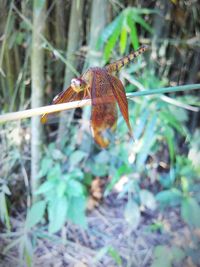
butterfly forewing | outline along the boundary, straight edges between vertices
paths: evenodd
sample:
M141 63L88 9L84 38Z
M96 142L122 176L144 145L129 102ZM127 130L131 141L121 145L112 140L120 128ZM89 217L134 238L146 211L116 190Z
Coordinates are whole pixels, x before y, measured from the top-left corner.
M109 81L107 80L106 73L102 70L97 69L93 71L93 78L91 82L92 111L91 112L91 125L94 138L96 142L103 148L107 147L110 142L109 131L113 132L116 128L117 118L117 112L116 101L113 94ZM108 96L110 97L110 101L108 101Z
M69 87L55 96L52 102L52 104L58 104L65 103L69 102L76 101L83 99L84 91L82 91L78 93L75 92L71 86ZM41 121L42 123L46 123L48 119L49 114L44 114L43 116L42 114ZM50 114L55 114L58 112L54 112Z
M122 83L118 78L110 74L107 74L107 78L110 84L110 86L115 97L117 101L119 108L128 127L130 133L132 136L132 131L131 126L129 120L128 103L126 95L123 84Z

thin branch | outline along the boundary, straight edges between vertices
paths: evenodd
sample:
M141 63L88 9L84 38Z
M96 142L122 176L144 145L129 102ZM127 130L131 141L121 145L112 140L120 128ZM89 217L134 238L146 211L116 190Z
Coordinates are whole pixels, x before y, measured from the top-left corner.
M52 113L75 108L91 105L91 101L92 100L88 99L87 100L83 100L79 101L69 102L62 104L52 105L21 111L10 113L4 115L0 115L0 123L4 123L8 121L17 120L31 117L44 114L47 113ZM185 85L173 87L169 87L156 89L152 89L138 92L130 93L126 94L129 99L131 99L135 97L139 97L149 95L161 94L166 93L172 93L180 91L187 91L196 90L200 89L200 84L193 84L189 85ZM198 111L197 108L196 110L192 110L194 111Z

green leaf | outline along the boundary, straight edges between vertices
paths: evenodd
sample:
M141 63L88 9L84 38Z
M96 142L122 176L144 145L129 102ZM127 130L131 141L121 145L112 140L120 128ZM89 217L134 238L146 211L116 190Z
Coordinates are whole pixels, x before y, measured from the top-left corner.
M71 197L70 199L70 203L67 216L72 222L85 228L87 227L87 223L85 213L86 203L86 199L83 195L82 197Z
M132 167L131 169L130 165L125 164L121 165L117 170L115 168L114 173L112 176L112 179L111 180L106 187L105 191L104 192L104 196L107 196L111 190L112 190L114 186L120 179L122 175L127 174L132 172Z
M67 184L67 190L66 190L68 195L71 196L76 197L80 196L84 194L83 185L78 181L71 179L73 180L69 180Z
M109 151L103 150L94 157L95 163L101 164L105 164L109 163L110 157L109 153L107 152Z
M104 164L98 164L94 163L91 167L91 171L93 175L101 177L107 175L108 173L108 166Z
M123 265L122 264L122 261L120 256L117 250L112 247L109 247L108 250L108 254L110 254L110 255L119 266Z
M65 180L61 180L57 186L57 191L56 189L57 193L58 198L59 197L63 197L64 193L65 194L67 186L67 182Z
M181 209L181 215L184 221L190 225L190 226L199 227L200 227L200 207L196 200L195 199L191 197L188 197L183 199Z
M11 195L11 193L9 187L5 184L3 184L1 188L0 188L2 192L3 192L7 195Z
M71 166L77 165L78 164L86 157L87 153L83 151L79 150L75 151L70 155L70 157L69 161Z
M157 115L155 114L153 114L153 116L149 118L149 121L146 127L140 152L137 157L136 162L136 163L138 167L139 168L143 167L148 155L151 148L154 142L156 137L155 132L157 119Z
M159 245L161 246L156 246L156 248L154 250L153 257L154 255L153 260L153 262L151 266L152 267L172 267L171 262L172 262L172 258L171 253L168 247L164 246L163 246Z
M119 23L117 24L115 29L111 36L107 42L104 50L104 58L106 62L107 62L115 45L116 45L118 39L121 31L122 21L122 17L119 21Z
M142 204L149 209L154 210L156 209L156 201L154 195L150 192L146 190L141 190L140 192L140 196L141 204Z
M124 216L126 220L131 227L131 228L135 230L138 226L140 222L140 217L141 217L139 208L136 202L132 200L129 200L127 204L124 212Z
M130 30L130 34L131 40L133 47L135 50L138 49L139 45L139 42L137 30L134 20L130 17L132 16L128 16L127 22Z
M40 186L36 192L34 193L35 195L44 194L48 192L53 189L56 185L54 182L51 181L47 181L42 184Z
M46 157L42 159L40 174L38 178L40 178L46 175L47 175L48 171L52 168L53 162L52 158L51 158Z
M168 124L177 130L181 135L185 135L185 130L184 132L183 127L181 123L169 112L164 111L160 111L159 114L160 119L164 121L163 122L167 123Z
M69 178L65 180L72 179L74 179L82 181L84 177L84 172L83 174L82 170L77 167L78 168L72 169L74 170L70 172L66 175L62 175Z
M46 202L44 201L41 201L34 203L28 212L26 220L26 224L29 229L31 228L41 221L44 215L46 204Z
M49 169L47 177L49 180L59 180L62 174L61 169L61 167L59 163L56 163L53 167Z
M50 233L54 233L60 230L64 224L65 223L68 209L68 200L67 198L63 196L62 198L58 197L50 202L48 206L49 224L48 229Z
M164 190L160 192L156 195L156 199L161 205L166 206L174 206L180 204L182 199L182 192L175 188L173 188L169 190Z
M174 246L171 248L171 249L173 260L173 262L179 263L185 256L185 254L183 250L178 247Z
M145 29L152 34L153 34L154 30L153 32L153 28L151 28L149 24L145 22L145 20L140 16L134 13L133 18L135 22L139 24Z
M97 48L100 48L101 45L104 44L113 33L117 27L120 27L117 25L121 24L123 17L123 13L122 13L114 19L103 31L97 43Z
M126 26L123 26L122 31L121 29L120 40L120 44L119 42L120 46L120 53L123 54L124 54L126 48L127 42L127 30Z

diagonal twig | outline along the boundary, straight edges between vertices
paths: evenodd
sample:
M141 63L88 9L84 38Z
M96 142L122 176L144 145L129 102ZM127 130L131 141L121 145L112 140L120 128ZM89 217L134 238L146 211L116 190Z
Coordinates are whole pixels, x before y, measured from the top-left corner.
M0 115L0 123L6 122L9 121L22 119L31 117L44 114L45 113L52 113L75 108L91 105L91 99L86 99L88 100L83 100L79 101L69 102L62 104L60 104L45 106L37 108L30 109L22 111L14 112L2 115ZM127 93L126 96L130 99L131 99L135 97L139 97L149 95L161 94L166 93L172 93L180 91L187 91L196 90L200 89L200 84L192 84L190 85L185 85L173 87L170 87L155 89L146 90L138 92L131 93ZM195 110L193 111L197 111L199 110Z

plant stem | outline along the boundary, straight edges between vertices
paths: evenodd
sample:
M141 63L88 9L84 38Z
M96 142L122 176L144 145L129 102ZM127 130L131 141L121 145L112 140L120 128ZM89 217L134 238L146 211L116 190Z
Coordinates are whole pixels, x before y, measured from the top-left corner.
M22 119L31 117L44 114L45 113L50 113L57 112L70 109L74 109L74 108L86 106L91 105L91 101L89 98L88 100L84 100L65 103L63 104L51 105L27 110L10 113L4 115L0 115L0 123L6 122L8 121ZM127 93L127 98L131 99L135 97L139 97L149 95L161 94L166 93L172 93L180 91L187 91L196 90L200 89L200 84L192 84L188 85L184 85L172 87L161 88L157 89L153 89L137 92L131 93Z

